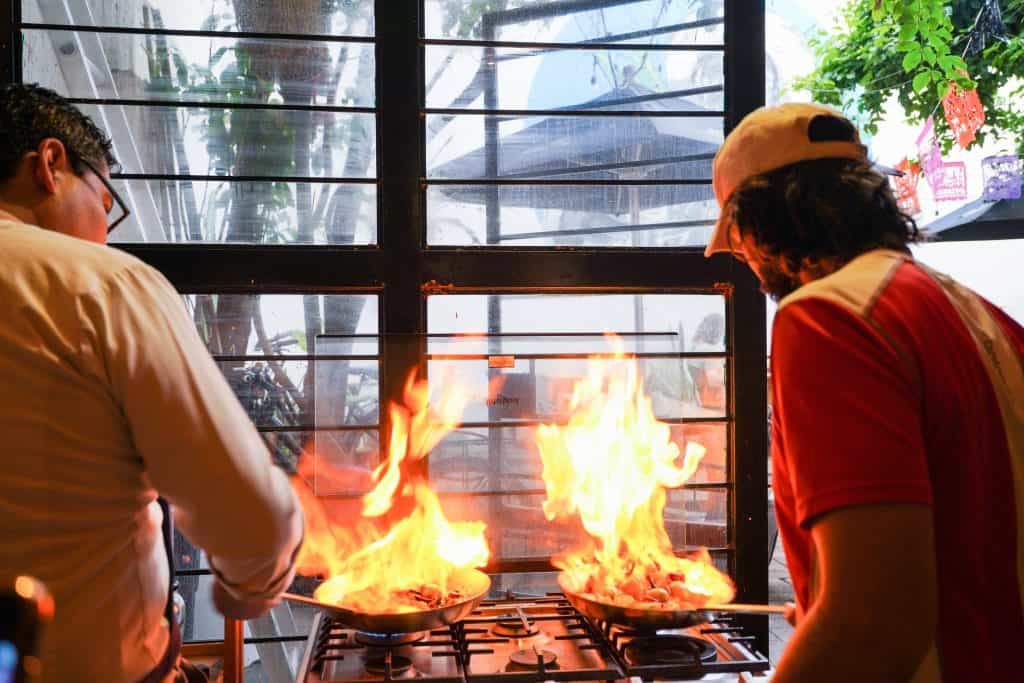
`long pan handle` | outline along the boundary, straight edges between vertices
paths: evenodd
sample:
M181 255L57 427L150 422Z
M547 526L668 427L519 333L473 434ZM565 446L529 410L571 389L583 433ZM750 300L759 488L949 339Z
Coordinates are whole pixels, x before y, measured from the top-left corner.
M316 600L312 598L291 593L286 592L281 595L282 599L287 601L305 604L321 608L336 609L336 607Z
M757 614L785 614L786 607L782 605L749 604L737 603L730 603L728 604L711 604L701 607L699 611L729 612Z

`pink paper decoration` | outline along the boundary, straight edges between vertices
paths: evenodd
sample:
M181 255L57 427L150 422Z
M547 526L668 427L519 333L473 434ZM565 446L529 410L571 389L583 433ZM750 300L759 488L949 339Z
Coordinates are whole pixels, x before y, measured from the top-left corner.
M947 93L942 102L947 122L954 134L961 148L966 149L975 138L975 133L985 121L985 113L976 89L967 91L951 82Z
M929 116L923 129L916 141L918 151L920 167L930 185L934 185L933 176L943 163L940 149L935 139L933 117Z
M936 201L955 201L967 199L967 186L966 167L964 162L950 162L943 164L933 175L932 189Z
M896 189L897 203L901 211L912 217L921 212L917 189L921 168L916 164L909 163L905 157L895 168L904 172L904 176L892 176Z
M982 160L983 184L984 182L983 198L987 201L994 201L1004 199L1019 199L1022 195L1022 160L1014 155L989 156Z

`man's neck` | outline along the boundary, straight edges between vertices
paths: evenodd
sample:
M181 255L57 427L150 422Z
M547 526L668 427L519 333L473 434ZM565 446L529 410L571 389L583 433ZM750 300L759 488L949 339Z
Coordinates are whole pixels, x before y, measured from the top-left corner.
M5 203L0 203L0 220L5 220L23 223L35 224L35 217L31 211L18 206Z

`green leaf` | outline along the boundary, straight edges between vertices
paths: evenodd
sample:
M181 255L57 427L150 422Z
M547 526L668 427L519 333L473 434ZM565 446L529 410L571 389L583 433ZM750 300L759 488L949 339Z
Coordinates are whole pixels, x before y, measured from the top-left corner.
M913 78L912 87L915 92L922 92L932 80L932 71L922 71Z
M913 40L917 33L916 27L912 24L905 24L901 26L898 38L899 41L904 41Z
M886 15L884 6L880 5L873 8L871 12L871 16L872 20L876 22L880 22Z
M902 62L902 66L905 72L910 72L922 62L922 51L911 51L906 54Z
M925 61L932 65L936 64L937 57L934 50L930 47L925 47L923 51L923 56Z

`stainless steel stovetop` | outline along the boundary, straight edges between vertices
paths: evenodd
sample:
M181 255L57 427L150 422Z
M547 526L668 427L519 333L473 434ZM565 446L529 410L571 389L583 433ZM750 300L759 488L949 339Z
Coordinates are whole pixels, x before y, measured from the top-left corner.
M296 680L306 683L352 681L379 683L411 679L432 683L530 683L544 681L613 681L622 679L659 680L737 680L737 673L758 674L769 670L770 662L749 645L753 639L727 618L689 629L645 633L592 621L581 615L560 595L541 598L517 598L485 601L467 618L453 626L429 632L396 636L360 633L347 628L322 612L315 617Z

